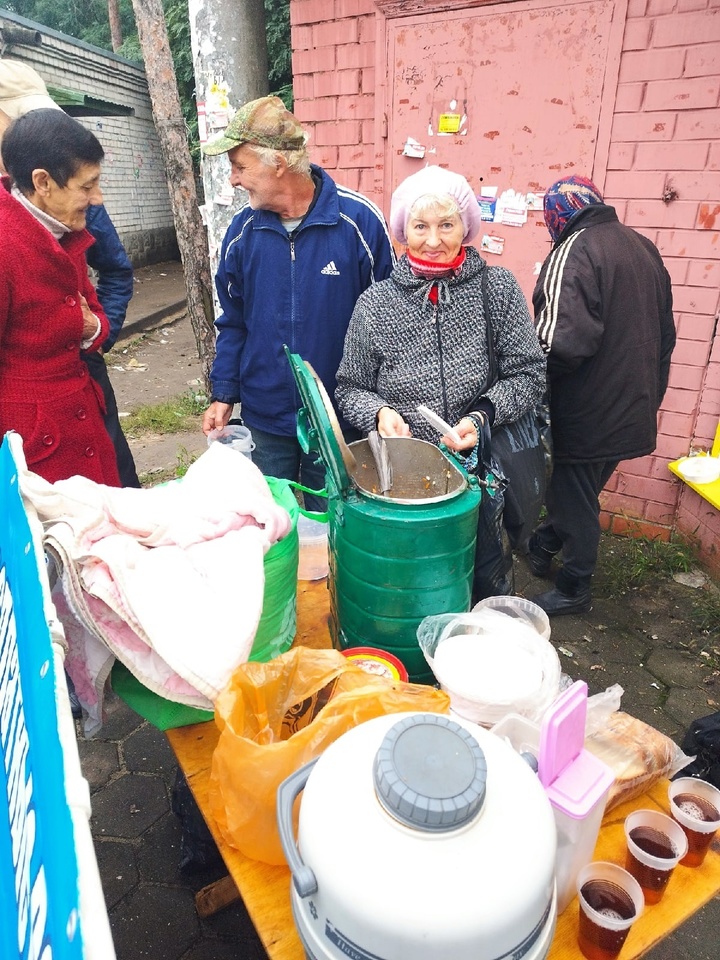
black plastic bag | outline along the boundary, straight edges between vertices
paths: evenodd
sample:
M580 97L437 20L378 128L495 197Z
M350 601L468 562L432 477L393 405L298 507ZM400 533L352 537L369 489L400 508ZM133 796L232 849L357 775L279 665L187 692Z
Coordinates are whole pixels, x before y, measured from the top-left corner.
M178 767L171 795L171 809L181 822L180 862L179 866L181 870L200 870L223 861L219 851L182 771Z
M720 711L693 721L688 729L682 744L683 751L688 755L695 756L695 760L677 773L676 777L693 777L707 781L720 789Z
M504 534L503 521L507 480L500 466L491 452L492 445L489 428L485 422L479 436L478 451L478 461L474 471L482 487L482 497L479 510L472 595L472 605L490 596L512 595L514 591L512 556L508 539Z
M522 545L534 531L544 502L547 482L552 460L549 419L543 407L533 408L515 422L502 425L492 433L492 455L507 480L507 487L504 494L504 504L503 523L513 550Z

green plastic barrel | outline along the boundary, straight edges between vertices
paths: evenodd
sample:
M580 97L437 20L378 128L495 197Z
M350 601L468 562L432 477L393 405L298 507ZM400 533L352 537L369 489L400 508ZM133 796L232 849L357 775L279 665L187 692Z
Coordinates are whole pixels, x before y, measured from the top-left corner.
M296 630L296 607L299 542L297 527L299 508L293 491L286 480L267 477L267 482L275 502L286 509L290 516L292 524L291 531L269 549L264 558L265 583L262 612L249 659L253 661L266 662L289 649L293 642ZM161 730L197 723L212 719L213 713L165 699L144 686L120 661L116 661L111 674L113 690L137 713Z
M435 683L435 679L417 642L417 628L424 617L447 612L464 612L470 607L480 491L466 484L464 474L435 447L418 440L404 439L388 441L395 459L395 486L397 499L371 492L375 483L362 477L364 467L372 467L365 440L349 445L359 464L354 474L360 486L342 498L329 498L330 591L331 607L330 629L334 645L340 649L367 645L385 650L402 661L412 682ZM438 489L450 471L454 490ZM402 466L411 479L409 488L403 491Z

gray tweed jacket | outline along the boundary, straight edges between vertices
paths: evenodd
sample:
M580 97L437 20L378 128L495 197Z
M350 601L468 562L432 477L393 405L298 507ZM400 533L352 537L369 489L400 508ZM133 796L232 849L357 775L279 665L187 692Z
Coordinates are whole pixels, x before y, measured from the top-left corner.
M475 248L468 247L460 276L440 280L436 305L427 298L433 282L414 276L405 255L400 259L390 278L373 285L360 295L352 315L337 376L336 400L345 419L365 434L374 428L377 411L384 405L395 408L409 424L414 437L438 443L439 433L415 412L417 405L423 403L453 425L487 379L488 369L486 329L480 276L486 265ZM488 267L488 297L499 378L485 393L495 407L495 425L515 421L541 399L545 386L546 363L523 294L513 274L504 267Z

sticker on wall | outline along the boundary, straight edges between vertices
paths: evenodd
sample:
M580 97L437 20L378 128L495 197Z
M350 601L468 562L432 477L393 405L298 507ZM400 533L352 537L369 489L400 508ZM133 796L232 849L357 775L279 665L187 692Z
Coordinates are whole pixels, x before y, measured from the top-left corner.
M206 107L204 102L198 102L197 105L198 129L198 135L200 144L203 145L208 141L208 134L206 112Z
M423 159L427 149L418 141L411 137L408 137L403 147L402 155L407 157Z
M214 79L207 93L205 105L207 127L217 129L226 127L231 119L231 111L229 99L229 87L227 83Z
M220 193L216 194L215 199L215 203L222 205L229 206L233 203L234 197L234 188L227 182L223 187Z
M481 251L497 255L502 255L504 248L505 239L499 236L487 235L483 235L480 246Z
M462 117L460 114L454 113L441 113L438 119L438 133L449 134L454 134L459 133Z
M498 188L490 186L485 186L481 188L480 195L477 197L480 208L481 219L485 221L494 221L495 216L497 192Z
M510 188L502 192L498 199L495 212L495 222L500 222L506 225L515 226L521 226L527 222L527 209L525 195L517 192Z
M436 100L432 103L430 119L428 125L428 134L441 136L466 135L468 122L465 91L461 91L457 98ZM448 77L436 79L436 89L448 84L452 79ZM458 78L453 76L452 81L457 84Z
M539 193L529 192L526 196L526 206L529 211L543 211L544 193Z

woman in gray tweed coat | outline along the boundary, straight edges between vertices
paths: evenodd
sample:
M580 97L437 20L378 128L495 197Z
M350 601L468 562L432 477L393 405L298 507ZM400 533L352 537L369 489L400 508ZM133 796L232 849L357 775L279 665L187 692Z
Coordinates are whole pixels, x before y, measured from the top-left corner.
M475 236L481 223L477 200L464 177L438 167L428 167L404 180L392 196L390 225L395 238L408 246L389 279L370 286L358 299L348 329L337 379L336 399L345 420L366 434L376 426L382 436L411 436L437 443L439 433L415 411L423 403L455 427L463 441L458 445L446 436L441 439L450 448L469 453L478 441L475 418L488 420L491 427L517 420L540 401L545 387L545 361L523 294L513 274L502 266L488 267L474 247L465 245ZM471 416L461 416L488 378L486 320L484 315L481 276L486 268L489 311L499 377L483 394Z
M464 177L436 166L425 168L402 182L392 196L390 222L393 235L408 248L387 280L372 285L358 298L346 336L343 356L337 375L336 401L346 421L366 434L375 428L384 437L410 436L447 446L467 457L468 470L476 465L479 437L484 421L492 428L515 422L540 402L545 388L546 363L523 294L513 274L501 266L488 267L474 247L465 245L477 234L481 221L477 200ZM492 524L491 549L500 559L490 562L481 553L479 528L474 600L490 593L511 593L511 555L500 547L499 519ZM456 428L461 443L442 436L417 413L417 405L424 404ZM497 380L488 384L488 320L496 359ZM482 277L486 269L489 318L485 316ZM482 566L493 573L481 574Z

